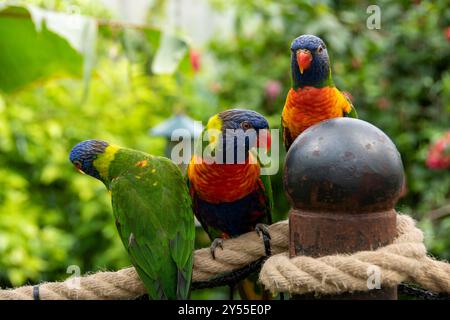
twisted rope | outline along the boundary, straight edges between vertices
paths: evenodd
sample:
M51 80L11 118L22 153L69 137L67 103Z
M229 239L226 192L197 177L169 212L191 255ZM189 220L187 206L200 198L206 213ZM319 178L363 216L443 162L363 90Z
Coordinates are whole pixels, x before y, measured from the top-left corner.
M114 272L100 272L74 279L72 278L62 282L43 283L39 285L39 300L60 300L73 299L84 300L93 299L102 300L135 299L145 294L146 291L134 268L130 267ZM216 260L212 259L209 248L196 250L194 254L194 266L192 287L203 288L208 286L205 282L210 282L216 285L223 285L223 281L227 281L228 273L236 272L237 276L244 273L239 271L249 265L257 264L265 254L264 246L261 238L254 232L249 232L239 237L224 241L223 250L219 248L215 251ZM271 235L271 247L274 254L286 251L288 247L288 221L282 221L269 226L269 231ZM33 294L35 286L24 286L14 289L0 290L0 300L30 300L35 298ZM74 285L78 279L78 286Z
M39 300L88 300L92 299L101 300L130 299L136 298L146 293L145 289L134 268L127 268L114 272L100 272L79 278L79 286L75 287L75 281L71 279L61 282L42 283L39 287ZM30 300L34 299L33 290L34 292L34 286L25 286L14 289L4 290L0 290L0 300Z
M215 252L216 260L212 259L209 248L200 249L195 251L193 281L209 280L218 276L224 273L239 269L265 256L265 251L262 239L254 232L250 232L234 238L224 241L223 251L219 247ZM284 252L288 249L289 236L288 233L288 225L287 220L269 226L269 230L271 237L271 247L273 255Z
M393 244L381 248L375 251L364 251L349 255L334 255L317 258L303 256L289 259L287 254L288 244L288 222L284 221L269 226L273 255L264 263L260 275L260 279L267 289L273 292L288 292L294 294L313 292L325 294L333 294L351 291L367 291L368 266L377 266L381 272L381 285L386 286L395 286L404 281L414 282L429 290L450 293L450 265L444 262L437 261L427 256L423 241L423 233L415 227L414 220L404 215L397 215L398 236ZM44 283L39 285L39 291L32 286L27 286L6 290L0 290L0 299L29 299L38 298L43 300L68 299L134 299L145 294L145 289L133 267L113 272L101 272L78 278L80 286L74 286L74 279L69 279L63 282ZM254 231L236 238L225 240L223 250L216 249L216 260L212 259L208 248L196 250L194 256L193 288L207 287L207 282L221 284L220 277L227 278L229 273L243 274L240 269L261 263L265 253L262 241ZM35 296L39 292L39 297Z
M426 249L423 243L423 233L416 227L413 219L405 215L397 215L397 226L398 236L392 244L373 251L363 251L348 255L332 255L316 258L301 256L290 259L286 252L270 257L263 266L260 273L260 280L268 290L275 292L288 292L292 294L304 294L310 292L322 294L339 294L344 292L363 291L368 291L368 278L374 267L379 269L382 287L393 287L405 281L414 282L429 290L437 292L450 292L450 265L444 262L437 261L427 255Z

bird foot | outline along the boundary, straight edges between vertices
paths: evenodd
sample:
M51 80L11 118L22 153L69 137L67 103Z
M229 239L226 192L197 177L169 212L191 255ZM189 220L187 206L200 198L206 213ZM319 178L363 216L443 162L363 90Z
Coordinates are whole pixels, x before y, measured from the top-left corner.
M223 251L223 245L224 239L222 238L215 238L211 244L210 249L211 254L213 259L215 259L215 251L217 247L220 247Z
M271 239L268 227L267 225L260 223L259 223L255 226L255 230L259 237L260 236L262 235L262 237L264 245L266 257L271 255L271 248L270 241Z

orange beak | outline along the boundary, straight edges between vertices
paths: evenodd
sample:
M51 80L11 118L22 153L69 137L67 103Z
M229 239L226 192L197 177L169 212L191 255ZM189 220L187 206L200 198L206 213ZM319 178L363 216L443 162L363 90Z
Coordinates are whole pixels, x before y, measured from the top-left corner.
M301 49L296 52L297 57L297 60L299 68L301 74L303 74L304 70L307 70L310 66L311 63L313 59L310 51L305 49Z

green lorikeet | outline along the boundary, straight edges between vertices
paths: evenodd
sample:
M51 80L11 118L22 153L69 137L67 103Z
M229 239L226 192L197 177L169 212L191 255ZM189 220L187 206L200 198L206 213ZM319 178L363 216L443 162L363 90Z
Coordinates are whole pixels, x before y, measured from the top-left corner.
M283 139L286 150L288 150L290 146L298 135L309 127L321 121L328 119L345 116L357 118L357 113L351 102L345 94L336 88L332 79L330 62L325 43L318 37L311 35L303 35L296 38L291 45L291 61L292 87L288 93L282 114Z
M270 148L270 138L268 122L263 116L256 112L248 110L232 109L220 113L210 118L188 167L188 179L190 191L193 202L194 213L212 240L211 251L214 258L216 246L222 247L223 239L235 237L247 232L255 230L262 233L267 255L270 254L270 236L265 225L271 223L272 193L269 176L260 174L261 165L253 151L258 147ZM263 291L261 287L256 285L256 277L251 281L245 280L239 284L241 295L244 299L262 298ZM209 141L204 141L205 133L210 135ZM209 134L213 130L217 132L219 136ZM205 154L209 147L210 154ZM254 133L253 137L247 133Z
M123 148L98 140L88 140L75 145L70 154L70 159L77 169L102 181L111 193L113 210L116 226L122 241L136 270L144 284L151 299L188 299L192 272L195 229L191 200L182 175L178 167L167 158L153 156L139 151Z

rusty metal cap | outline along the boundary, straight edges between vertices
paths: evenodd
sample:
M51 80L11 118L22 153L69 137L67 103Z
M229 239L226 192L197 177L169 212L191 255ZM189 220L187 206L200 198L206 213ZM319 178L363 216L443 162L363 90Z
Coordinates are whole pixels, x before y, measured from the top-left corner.
M292 144L286 157L283 180L285 191L292 206L297 209L301 209L310 211L360 213L393 209L404 185L404 172L401 157L395 145L386 134L372 124L361 120L349 118L336 118L321 122L305 130Z

